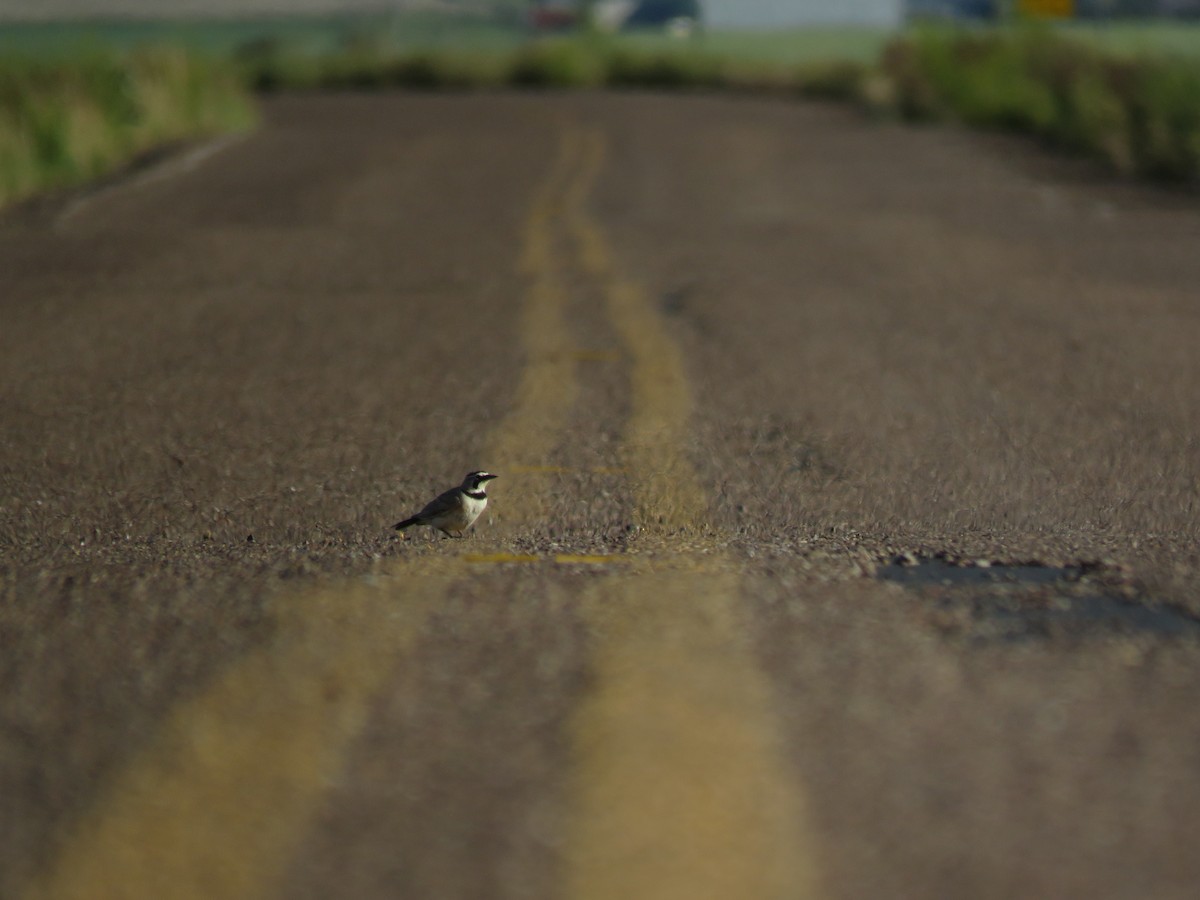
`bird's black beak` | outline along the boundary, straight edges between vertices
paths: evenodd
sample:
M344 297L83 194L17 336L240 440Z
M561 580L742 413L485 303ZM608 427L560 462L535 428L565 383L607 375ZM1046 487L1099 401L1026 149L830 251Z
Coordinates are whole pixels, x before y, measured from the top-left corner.
M490 474L480 479L483 481L488 481L493 480L499 477L498 475L494 474Z

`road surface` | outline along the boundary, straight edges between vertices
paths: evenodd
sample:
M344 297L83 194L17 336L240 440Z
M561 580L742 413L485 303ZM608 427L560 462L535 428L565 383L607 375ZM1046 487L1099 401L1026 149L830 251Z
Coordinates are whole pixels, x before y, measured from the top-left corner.
M1200 664L1200 362L1200 210L1195 199L1114 183L1005 139L871 122L848 110L778 101L639 95L380 95L304 95L270 100L260 132L188 163L93 194L10 211L0 230L0 896L22 898L570 898L1192 898L1200 879ZM487 512L466 540L387 528L476 467L500 473Z

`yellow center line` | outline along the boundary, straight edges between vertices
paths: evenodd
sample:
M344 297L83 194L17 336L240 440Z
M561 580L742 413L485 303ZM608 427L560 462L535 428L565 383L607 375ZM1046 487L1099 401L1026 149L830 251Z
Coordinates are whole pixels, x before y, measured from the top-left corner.
M715 552L705 559L669 557L593 585L580 611L593 636L593 690L578 705L572 721L574 759L571 827L566 856L568 896L573 900L619 900L636 896L666 900L813 898L821 895L812 834L808 832L800 793L784 758L770 687L746 641L744 624L737 618L738 578L734 567ZM618 275L604 233L586 211L586 198L604 166L608 146L600 130L584 134L584 176L566 211L582 269L604 282L608 315L630 359L631 412L623 443L642 529L665 536L688 530L703 532L708 508L687 451L692 403L683 357L664 320L638 283Z
M494 431L488 453L494 470L511 476L493 484L495 520L511 530L545 515L553 500L553 484L522 476L552 468L546 463L561 438L577 394L575 342L565 318L567 295L555 261L554 222L575 181L581 134L570 127L561 133L555 164L536 196L525 223L520 268L530 280L523 311L521 334L525 344L526 360L512 410Z
M471 564L529 564L541 562L544 558L536 555L516 554L499 552L495 553L467 554L463 557L464 561Z
M627 563L632 561L627 556L616 554L600 554L596 555L584 554L556 554L554 559L557 564L564 565L605 565L617 563Z
M702 527L708 518L707 504L687 454L692 400L682 353L658 311L638 283L618 276L611 251L602 230L586 212L586 197L598 179L607 157L607 143L601 131L591 130L583 134L583 174L573 185L577 192L567 206L568 224L575 239L581 268L604 281L608 315L632 361L630 377L633 410L625 435L626 468L637 475L634 479L638 515L644 528L668 532Z
M594 586L582 609L593 633L594 690L573 718L574 774L573 814L566 855L567 896L575 900L617 900L642 897L657 900L756 900L817 897L817 877L792 781L776 733L770 690L753 659L735 615L737 576L643 572L636 578L610 578Z
M327 788L337 778L345 749L365 724L370 701L401 655L415 642L430 608L464 570L453 561L434 563L425 559L418 570L399 566L391 577L334 586L276 598L277 638L263 651L253 652L229 667L199 695L178 705L168 715L152 742L119 774L98 803L76 823L61 845L52 869L27 887L24 900L105 900L155 898L162 900L230 900L262 897L281 876Z
M494 553L473 553L464 555L463 560L470 564L533 564L548 561L560 565L604 565L631 562L630 557L617 554L598 555L582 554L555 554L546 556L498 552Z
M581 362L621 362L621 354L616 351L592 350L577 350L572 354L574 359Z

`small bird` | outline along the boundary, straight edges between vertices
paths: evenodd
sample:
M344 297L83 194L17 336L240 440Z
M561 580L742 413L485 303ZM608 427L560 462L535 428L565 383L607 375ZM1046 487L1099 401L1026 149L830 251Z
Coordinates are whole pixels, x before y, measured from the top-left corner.
M396 524L394 528L399 531L415 525L427 525L438 529L448 536L462 537L464 531L472 525L487 506L486 484L499 476L483 471L476 471L468 474L460 486L446 491L427 504L419 513Z

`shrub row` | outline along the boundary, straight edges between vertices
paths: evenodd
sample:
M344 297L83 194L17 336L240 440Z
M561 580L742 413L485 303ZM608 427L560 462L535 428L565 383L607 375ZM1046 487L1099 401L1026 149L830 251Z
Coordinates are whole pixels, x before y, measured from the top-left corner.
M687 49L675 51L640 50L591 39L538 41L511 52L462 54L443 50L396 55L370 47L315 57L292 54L271 44L246 48L238 56L248 83L257 90L343 88L483 89L509 87L551 89L616 88L696 89L795 92L826 96L856 97L867 67L854 63L807 64L798 66L738 61Z
M973 33L935 30L918 32L890 44L883 56L874 89L866 92L876 107L893 110L908 120L956 119L972 126L1012 130L1036 136L1057 147L1099 159L1121 173L1186 183L1200 183L1200 62L1169 58L1118 58L1051 31L1016 29Z
M1119 172L1184 183L1200 182L1200 62L1167 58L1122 59L1051 30L1017 28L980 30L926 29L893 40L875 67L847 61L794 66L741 61L690 50L640 50L601 40L554 40L535 43L510 53L464 55L443 51L396 56L371 48L314 58L290 57L274 50L245 54L241 61L249 83L258 88L387 88L454 89L514 86L529 88L650 88L668 90L700 89L800 95L857 102L877 113L912 120L956 119L972 126L1012 130L1032 134L1064 149L1098 158Z
M232 66L203 60L180 50L159 50L128 55L98 54L70 62L48 62L31 59L0 60L0 206L43 190L71 185L101 176L156 146L197 136L249 126L255 118L252 100Z

